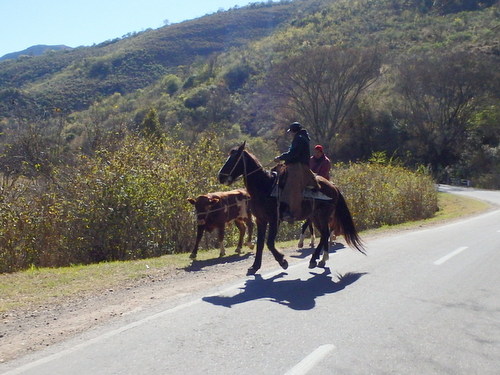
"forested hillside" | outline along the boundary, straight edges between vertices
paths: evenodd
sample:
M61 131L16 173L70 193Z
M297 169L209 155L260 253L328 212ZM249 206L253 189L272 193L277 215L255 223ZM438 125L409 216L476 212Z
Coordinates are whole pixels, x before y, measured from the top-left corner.
M382 153L409 166L426 166L440 182L459 178L472 180L477 186L500 186L498 151L499 136L498 90L499 28L498 3L493 1L364 0L358 1L297 0L255 4L107 42L93 46L0 62L0 125L3 136L2 169L8 171L55 163L49 152L39 156L36 150L18 150L19 137L36 134L40 142L56 148L68 158L78 149L89 152L99 146L102 136L119 128L138 131L148 114L157 122L158 132L171 134L191 143L205 130L219 131L221 145L230 145L236 140L252 137L256 148L266 157L285 147L288 140L281 137L283 124L292 120L304 121L315 141L321 141L334 159L339 161L366 160L374 153Z
M84 261L139 257L183 250L188 246L177 237L191 226L186 196L220 188L213 177L227 150L245 140L264 165L289 146L285 131L288 122L301 121L309 131L313 144L321 143L338 168L357 171L357 178L338 172L344 181L335 181L350 193L359 224L370 217L368 227L431 215L435 208L430 180L447 183L467 180L477 187L500 188L499 13L498 2L469 0L299 0L259 3L144 32L94 46L0 62L0 225L0 258L43 264L43 257L61 257L50 261L63 264L79 253ZM413 206L401 205L407 212L397 213L397 219L379 209L393 207L394 202L368 208L365 198L375 187L362 187L365 180L379 183L379 197L411 196L416 189L423 194L411 199ZM412 176L390 179L387 171L396 166ZM385 169L346 167L356 162L389 166ZM63 249L58 253L46 253L53 248Z
M71 49L72 48L64 45L36 45L28 48L22 51L14 52L6 54L0 57L0 60L15 59L22 56L38 56L50 51L54 51L65 50Z
M18 59L0 62L0 99L4 103L14 100L23 108L32 100L39 105L64 108L67 112L85 108L96 99L117 93L124 94L151 84L169 72L175 72L180 68L190 65L196 60L240 46L269 34L279 25L298 12L297 7L287 2L271 6L262 5L216 13L194 20L171 25L154 30L131 34L115 40L107 41L92 47L82 47L61 52L51 52L38 57L24 56ZM5 104L0 106L0 114L9 115L13 109Z

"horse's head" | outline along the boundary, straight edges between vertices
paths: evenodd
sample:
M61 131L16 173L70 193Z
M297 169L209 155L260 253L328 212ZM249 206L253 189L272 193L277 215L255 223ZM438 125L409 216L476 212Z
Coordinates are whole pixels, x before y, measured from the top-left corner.
M230 151L229 156L225 163L218 173L218 179L221 184L225 184L230 185L234 182L237 177L243 175L244 171L244 162L243 160L246 142L245 142L240 146Z

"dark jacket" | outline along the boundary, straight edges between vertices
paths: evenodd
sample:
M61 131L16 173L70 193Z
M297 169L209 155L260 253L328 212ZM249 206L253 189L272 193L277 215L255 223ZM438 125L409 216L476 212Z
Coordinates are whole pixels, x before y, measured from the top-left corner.
M288 151L282 154L278 158L284 161L286 164L301 163L309 165L310 153L310 145L309 147L310 139L308 134L305 129L301 129L294 137L292 141L291 145Z

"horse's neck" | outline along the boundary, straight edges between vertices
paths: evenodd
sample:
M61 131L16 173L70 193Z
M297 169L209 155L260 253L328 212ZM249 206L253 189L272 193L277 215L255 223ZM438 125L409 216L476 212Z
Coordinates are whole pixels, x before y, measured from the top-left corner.
M248 192L251 196L256 198L262 196L267 196L271 185L273 180L271 176L267 173L265 171L263 168L260 168L253 173L247 176L245 183Z

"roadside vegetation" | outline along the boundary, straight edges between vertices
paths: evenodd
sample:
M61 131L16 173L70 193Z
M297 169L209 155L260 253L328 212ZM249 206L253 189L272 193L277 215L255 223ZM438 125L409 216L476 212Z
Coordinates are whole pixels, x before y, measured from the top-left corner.
M108 261L141 259L188 251L193 247L195 218L187 198L228 188L218 184L216 177L225 157L218 147L215 134L208 134L190 146L165 136L157 136L152 127L144 126L143 135L128 134L118 143L109 144L106 148L97 151L92 157L84 156L71 168L54 168L48 178L10 180L4 176L0 197L0 272L12 272L32 267L55 267ZM362 229L431 217L437 210L436 192L432 178L429 174L409 171L401 167L385 165L378 162L359 163L337 167L333 174L344 191L358 226ZM297 227L286 227L280 233L280 239L287 240L296 237ZM234 243L235 230L230 230L226 240L230 244ZM211 246L211 242L205 242L205 247Z
M168 274L174 274L180 269L188 269L192 262L186 254L168 254L160 257L141 260L104 262L91 265L73 265L68 267L54 268L38 268L34 267L20 272L0 274L0 314L10 310L25 309L60 302L62 298L96 294L114 289L132 287L144 279L166 278ZM484 211L488 207L486 203L471 199L449 194L439 193L438 198L439 211L432 218L393 226L387 226L361 233L362 236L388 234L392 230L398 230L435 224ZM218 256L219 250L214 248L198 252L198 261L215 260ZM277 243L278 248L294 248L296 244L297 231L295 231L295 239L283 242ZM234 257L234 247L228 249L228 255L221 262ZM285 224L281 229L286 228Z

